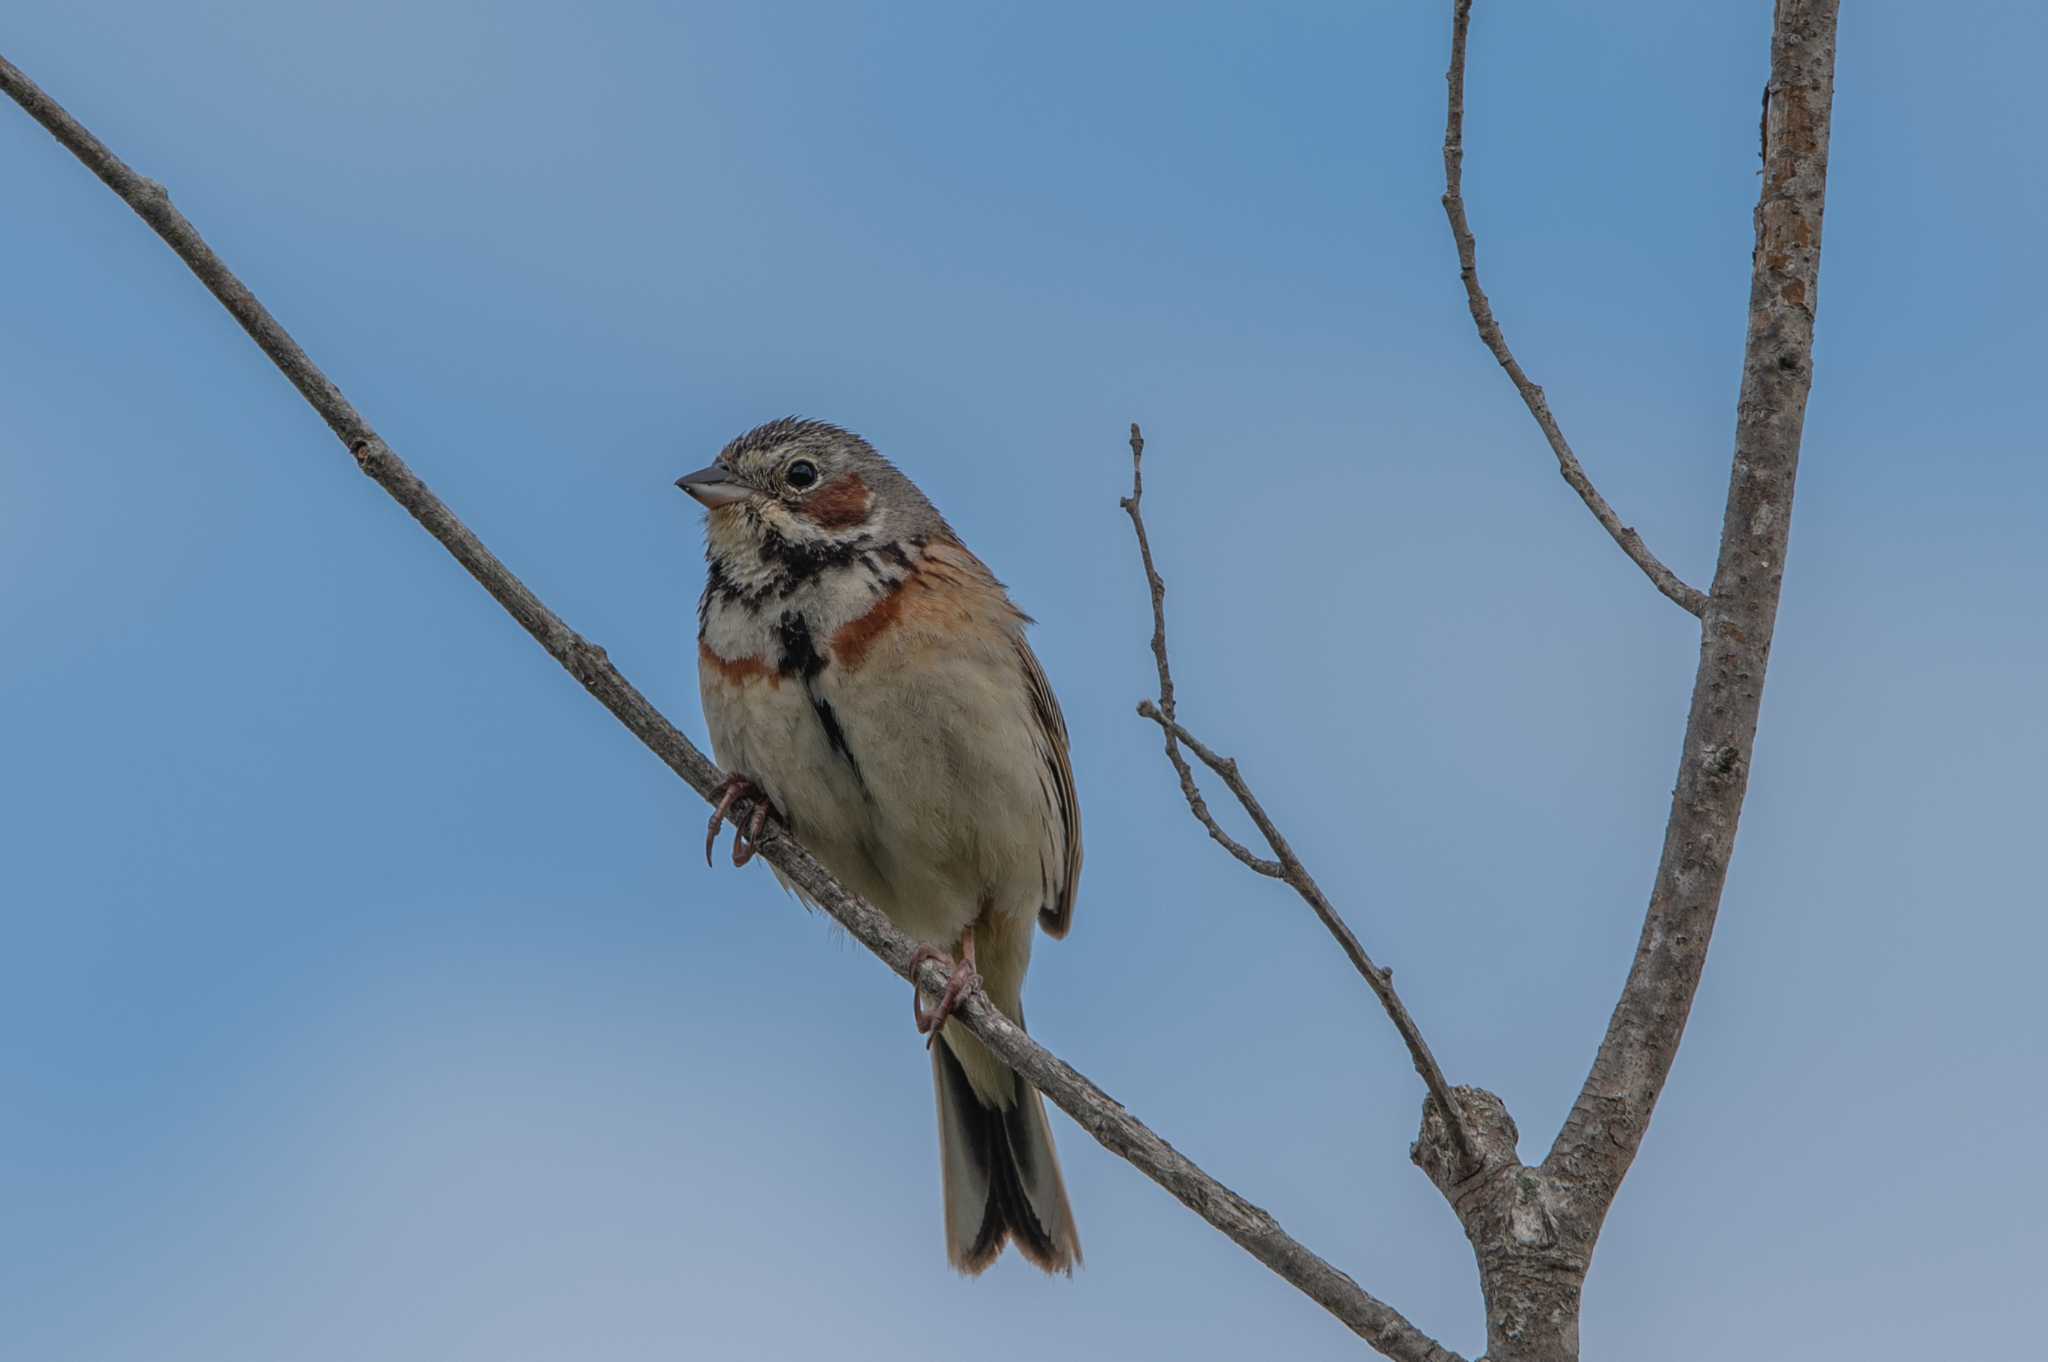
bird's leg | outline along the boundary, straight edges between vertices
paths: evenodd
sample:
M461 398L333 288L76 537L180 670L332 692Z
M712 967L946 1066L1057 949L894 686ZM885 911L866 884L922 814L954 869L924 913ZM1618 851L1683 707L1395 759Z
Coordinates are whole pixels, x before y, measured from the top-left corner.
M716 801L708 826L705 847L707 867L712 864L712 855L720 830L734 804L743 801L751 803L751 811L744 823L734 819L735 839L732 857L734 866L744 866L757 852L760 838L770 815L779 816L757 785L744 775L734 772L728 775L713 791Z
M961 934L959 962L951 962L944 953L931 946L920 944L913 953L911 965L913 975L925 961L938 961L950 964L950 973L936 1008L929 1013L925 1011L917 984L913 980L913 1013L918 1032L927 1036L927 1047L936 1040L945 1021L951 1017L967 994L982 984L976 965L973 927L969 925Z

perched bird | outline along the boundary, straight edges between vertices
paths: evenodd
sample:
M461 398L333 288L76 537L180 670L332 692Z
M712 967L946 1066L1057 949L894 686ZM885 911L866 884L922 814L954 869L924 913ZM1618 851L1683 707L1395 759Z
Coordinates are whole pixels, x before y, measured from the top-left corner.
M970 1275L987 1268L1010 1240L1040 1269L1070 1273L1082 1254L1041 1096L948 1015L978 982L997 1009L1023 1026L1021 991L1037 927L1062 938L1070 928L1083 851L1065 720L1024 632L1029 620L915 485L861 437L826 423L791 418L768 423L730 442L711 465L676 482L706 508L708 578L699 607L701 698L718 762L729 773L707 840L707 855L734 800L753 799L751 828L735 828L734 864L745 864L771 804L781 820L841 882L870 901L952 972L936 1010L928 1012L913 987L913 1016L930 1049L937 1107L947 1249L952 1265Z

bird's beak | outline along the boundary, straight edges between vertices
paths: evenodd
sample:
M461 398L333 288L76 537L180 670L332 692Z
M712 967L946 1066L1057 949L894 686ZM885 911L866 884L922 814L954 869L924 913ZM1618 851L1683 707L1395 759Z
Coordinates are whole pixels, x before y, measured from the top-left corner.
M749 495L749 488L732 478L728 470L716 463L677 479L675 485L707 508L715 508L741 500Z

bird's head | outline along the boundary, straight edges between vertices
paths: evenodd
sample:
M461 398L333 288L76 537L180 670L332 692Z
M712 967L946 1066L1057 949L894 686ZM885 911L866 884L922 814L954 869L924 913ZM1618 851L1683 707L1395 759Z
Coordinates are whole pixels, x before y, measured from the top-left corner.
M676 485L707 508L707 540L713 557L749 554L771 558L901 542L942 529L944 523L917 488L860 436L821 421L786 418L756 428L729 443L711 465L678 479Z

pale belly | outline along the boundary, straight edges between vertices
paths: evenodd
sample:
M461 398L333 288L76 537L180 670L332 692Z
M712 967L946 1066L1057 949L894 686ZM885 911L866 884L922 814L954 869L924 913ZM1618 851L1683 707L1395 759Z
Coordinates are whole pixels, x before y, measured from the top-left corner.
M730 679L706 662L702 669L703 700L716 756L723 768L748 775L788 814L798 836L843 883L871 901L907 934L948 951L985 911L1006 920L999 935L1025 943L1045 893L1048 802L1015 679L970 654L920 668L916 683L872 669L854 675L830 666L807 685L795 677Z

